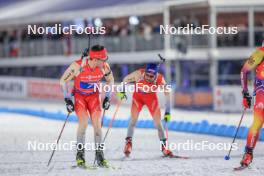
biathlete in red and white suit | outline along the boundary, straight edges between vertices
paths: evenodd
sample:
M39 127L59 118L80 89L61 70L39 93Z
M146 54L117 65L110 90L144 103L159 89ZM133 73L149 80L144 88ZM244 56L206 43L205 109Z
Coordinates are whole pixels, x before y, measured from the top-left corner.
M146 68L140 69L133 72L128 75L123 79L123 83L128 83L135 82L135 90L133 94L133 97L131 109L131 117L128 128L127 132L126 143L124 150L125 156L129 156L132 150L132 140L136 123L138 119L139 114L143 106L146 106L151 114L158 132L158 135L161 142L161 149L164 155L169 157L173 153L168 149L167 145L167 141L161 121L161 112L159 104L157 95L156 93L159 88L163 91L166 98L166 107L165 112L164 119L167 123L171 118L170 111L170 96L168 87L164 78L162 74L158 73L158 65L154 63L149 63L151 64L147 64ZM121 98L125 97L125 91L117 94Z
M88 123L88 118L91 117L92 124L94 131L94 140L97 147L96 150L96 159L99 166L106 166L107 162L104 157L103 152L102 138L101 121L101 113L102 115L100 96L99 91L97 86L104 77L108 85L112 85L114 81L113 75L111 71L110 67L106 61L108 58L106 49L102 46L96 45L91 48L89 54L89 58L78 59L69 66L62 76L60 80L60 84L62 88L64 95L66 106L69 113L75 111L78 118L77 143L77 151L76 160L78 166L85 166L85 154L84 150L85 138L85 133ZM107 92L103 102L103 108L108 109L110 105L110 92L111 91ZM74 86L73 90L74 100L74 105L71 99L71 93L67 84L70 80L74 80Z

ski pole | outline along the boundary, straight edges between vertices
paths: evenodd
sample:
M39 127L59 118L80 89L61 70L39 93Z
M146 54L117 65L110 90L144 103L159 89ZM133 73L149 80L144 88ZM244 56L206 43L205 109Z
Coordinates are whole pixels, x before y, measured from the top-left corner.
M225 160L229 160L230 159L230 155L232 150L233 145L237 137L238 132L242 122L242 120L246 111L246 108L244 108L244 109L241 116L237 129L234 137L229 151L228 153L229 154L225 156Z
M112 126L112 124L115 119L117 113L122 102L122 100L120 101L119 102L117 105L116 109L112 118L110 122L106 133L103 139L103 142L101 143L104 143L108 134L110 129Z
M103 124L105 113L106 110L104 108L103 113L101 122L101 126L102 128Z
M69 112L65 120L62 128L58 137L57 142L56 140L56 145L53 149L52 153L48 162L47 167L48 167L51 161L56 150L56 148L61 137L63 131L65 127L66 123L68 120L70 113L71 112Z
M168 126L166 121L165 123L165 129L167 141L167 143L169 138L168 133Z
M105 135L102 143L104 143L108 134L110 129L112 126L112 124L116 116L117 112L118 111L122 101L118 101L120 102L118 103L116 109L112 118L109 124L107 131ZM94 167L95 166L96 158L96 156L93 163ZM104 110L103 115L105 112Z
M81 65L80 72L82 72L84 66L89 56L90 46L91 34L89 34L88 37L88 48L85 48L82 54L81 59L82 61ZM85 59L83 58L86 57Z
M105 114L105 110L106 111L104 108L103 112L101 124L101 128L103 126L103 122ZM96 156L93 163L93 166L95 166L96 158Z
M158 69L163 62L164 64L166 59L159 54L158 55L159 59L160 57L160 62L159 62L158 67Z
M159 68L161 64L164 63L165 63L166 59L165 58L160 55L162 54L158 54L158 56L160 59L160 61L158 66ZM168 128L167 123L169 123L165 121L165 125L166 137L167 140L166 141L168 145L168 136L169 138L168 133Z

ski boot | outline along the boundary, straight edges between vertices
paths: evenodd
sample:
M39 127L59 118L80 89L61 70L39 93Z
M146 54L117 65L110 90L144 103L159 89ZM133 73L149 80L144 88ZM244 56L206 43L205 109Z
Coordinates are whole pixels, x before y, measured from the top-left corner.
M164 156L167 157L172 157L173 155L173 153L168 149L167 145L167 141L168 140L165 139L161 140L161 150Z
M132 150L132 138L131 137L127 137L126 140L125 148L124 149L124 153L126 157L130 157L129 156Z
M85 165L85 152L83 146L83 144L78 144L77 147L77 151L76 158L77 166L80 167L84 167Z
M245 148L245 153L240 163L242 167L243 166L248 166L252 163L253 157L253 149L248 147Z
M95 155L97 163L99 167L104 167L108 168L109 166L108 162L107 161L104 157L104 155L103 150L99 149L97 151L96 149L96 154Z

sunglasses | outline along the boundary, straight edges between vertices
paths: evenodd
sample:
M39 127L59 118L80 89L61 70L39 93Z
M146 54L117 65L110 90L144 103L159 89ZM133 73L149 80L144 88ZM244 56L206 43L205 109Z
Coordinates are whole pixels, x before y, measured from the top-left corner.
M152 74L145 73L146 76L150 78L154 78L156 76Z

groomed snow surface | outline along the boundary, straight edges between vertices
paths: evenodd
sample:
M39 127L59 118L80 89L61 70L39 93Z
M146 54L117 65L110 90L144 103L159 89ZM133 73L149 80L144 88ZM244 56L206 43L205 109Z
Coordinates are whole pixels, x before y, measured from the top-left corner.
M232 152L230 161L223 160L228 151L211 150L201 151L193 150L189 151L183 150L178 151L174 150L175 154L192 157L189 159L175 159L163 158L159 148L159 142L156 130L144 129L136 129L133 144L133 150L130 158L125 159L123 154L124 140L126 136L126 129L111 129L106 142L105 158L109 160L109 163L117 169L110 169L100 168L96 170L71 169L71 165L75 165L75 151L66 151L58 150L55 154L50 167L46 166L52 150L44 151L36 151L28 150L28 142L51 143L55 141L58 135L63 123L62 121L49 120L41 118L9 113L0 113L0 175L16 176L17 175L59 175L63 176L68 175L98 175L102 176L107 175L139 175L150 176L154 175L201 176L211 175L222 176L240 175L251 176L260 176L264 175L264 156L263 152L264 146L264 142L259 142L254 153L254 161L251 169L247 169L240 172L234 172L232 168L238 166L242 156L245 143L245 140L237 140L238 146L238 150ZM219 137L175 132L169 131L169 141L172 143L183 143L190 139L195 143L206 141L213 143L230 143L233 139ZM67 123L61 139L61 143L65 143L76 140L76 135L77 123ZM86 151L86 163L92 165L94 160L94 151ZM87 142L93 142L93 130L89 124L86 134L86 138ZM188 112L189 116L201 116L202 112ZM49 110L50 104L45 106L43 102L41 106ZM17 105L13 103L8 103L9 107L13 104L13 107ZM103 131L105 134L106 130L104 127ZM1 102L1 107L5 104ZM211 112L209 116L214 116ZM30 103L24 103L25 106ZM36 106L35 102L32 106ZM216 116L221 116L217 113Z

